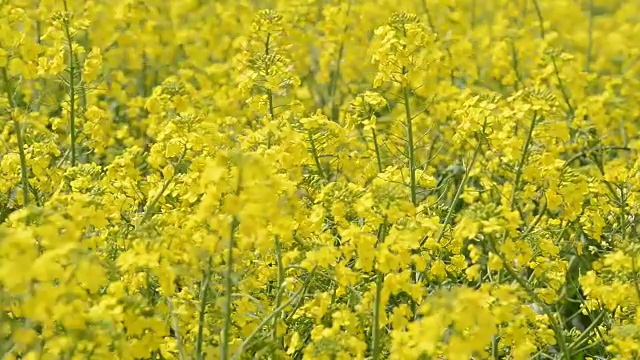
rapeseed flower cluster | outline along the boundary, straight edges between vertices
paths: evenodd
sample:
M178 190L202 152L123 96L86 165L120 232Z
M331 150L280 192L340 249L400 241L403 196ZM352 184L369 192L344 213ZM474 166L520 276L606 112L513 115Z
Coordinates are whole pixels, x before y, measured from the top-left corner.
M0 0L0 356L4 359L337 359L632 359L640 356L640 282L638 228L640 221L640 43L640 2L605 0L312 0L216 1Z

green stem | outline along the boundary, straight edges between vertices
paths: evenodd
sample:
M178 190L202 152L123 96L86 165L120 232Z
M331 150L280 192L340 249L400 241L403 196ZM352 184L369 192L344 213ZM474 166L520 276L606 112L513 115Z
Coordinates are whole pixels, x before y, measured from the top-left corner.
M209 256L207 267L203 273L203 279L200 292L200 304L198 324L198 328L196 342L196 359L200 360L204 360L204 354L202 350L204 326L206 310L209 285L211 275L212 257L213 256Z
M621 238L621 242L624 244L626 237L626 226L627 228L626 219L627 218L626 211L626 203L627 199L625 195L624 187L620 186L619 191L620 189L620 198L619 202L620 206L620 216Z
M335 96L337 92L337 86L341 73L341 63L344 55L345 45L344 40L341 40L336 61L336 65L331 77L329 88L329 95L331 103L331 120L338 122L339 118L339 109L337 105L335 100ZM348 17L351 9L351 1L349 1L346 13L347 18ZM344 27L343 34L347 34L349 29L348 25Z
M175 178L176 174L174 172L173 176L166 180L165 181L161 189L158 194L154 197L147 207L146 211L144 213L140 223L141 224L145 223L152 216L155 207L166 190ZM186 154L187 149L186 144L183 151L178 161L176 166L181 164Z
M502 254L498 252L497 247L490 241L489 243L492 250L501 260L505 269L541 307L548 318L556 336L557 341L561 349L563 355L571 360L571 349L566 345L561 326L553 316L553 314L544 302L537 295L534 290L530 287L528 282L521 277L509 264L507 260ZM538 117L537 112L534 112L522 151L521 157L519 161L510 200L510 209L513 210L515 208L516 194L520 186L521 178L527 158L529 149L533 138L533 133ZM505 230L502 237L502 242L507 238L507 231ZM536 225L532 224L528 231Z
M139 92L143 95L141 96L146 97L148 96L147 87L148 65L149 66L148 62L148 58L146 54L146 52L144 52L142 56L142 68L140 72L139 83Z
M552 58L552 63L554 68L554 72L560 88L563 99L568 108L569 112L572 116L575 112L573 107L571 104L569 96L563 82L562 78L560 77L560 73L555 56L556 55L552 55L551 60Z
M417 205L417 190L415 162L415 153L412 123L411 109L409 103L409 90L408 86L404 86L403 89L407 134L407 145L408 165L410 173L410 198L413 205ZM403 67L403 75L407 75L407 70Z
M516 198L516 194L520 185L522 175L524 171L524 166L527 159L529 149L532 141L534 128L538 119L538 115L537 112L534 112L527 135L522 151L521 157L519 161L518 166L516 170L516 175L511 195L510 204L511 211L515 206Z
M522 81L519 70L519 61L517 51L515 44L515 40L511 40L510 43L511 47L512 59L512 64L516 77L515 90L517 91L519 88L519 84L522 84Z
M70 137L71 159L71 167L75 166L76 162L76 145L77 137L75 120L76 122L75 103L76 102L75 83L76 71L73 48L73 40L70 31L70 27L69 20L66 20L64 26L65 33L68 45L69 66L68 70L69 74L69 100L70 110L69 115L70 119ZM67 3L66 0L64 2L65 10L67 10Z
M570 102L569 96L563 82L558 68L556 59L554 54L550 54L553 66L557 82L558 81L562 96L568 108L570 116L572 116L575 112L573 107ZM546 34L544 26L544 21L541 10L539 5L538 0L532 0L535 8L536 14L538 18L540 33L540 38L543 39L546 37Z
M592 322L580 335L570 347L571 351L579 350L579 347L590 340L589 337L593 331L597 331L597 327L601 324L604 318L605 312L603 311L598 314L598 315Z
M303 290L300 294L299 299L298 301L289 314L286 318L286 321L290 319L295 315L297 311L302 305L304 298L309 287L309 285L313 278L311 275L315 276L316 272L316 268L313 268L309 273L302 287L304 289Z
M635 254L631 254L632 264L633 279L634 289L637 297L637 301L639 301L640 303L640 285L638 279L637 255L634 253Z
M140 224L144 224L153 214L154 209L155 207L166 190L172 182L175 177L175 175L165 181L161 189L160 190L154 197L147 207L140 222Z
M274 107L273 94L272 90L269 89L267 92L268 100L269 112L270 120L274 120L275 119L274 112Z
M428 26L429 26L431 31L434 33L436 33L435 25L431 17L430 11L427 4L426 0L422 0L421 3L422 3L423 11L425 12L427 19Z
M620 215L621 241L624 245L627 234L626 230L627 226L627 218L626 203L629 195L625 195L625 190L624 186L619 186L620 193L619 197ZM640 299L640 286L638 282L637 271L637 258L635 253L631 253L632 260L633 282L635 291L639 301ZM617 194L615 193L611 193L614 198Z
M381 328L379 319L382 305L382 297L381 297L383 285L384 274L376 270L376 284L375 282L376 289L373 312L372 346L372 360L379 360L381 350L380 347L380 336ZM386 221L382 224L381 224L378 230L378 238L376 248L384 241Z
M282 252L280 240L277 235L275 238L275 250L277 265L278 277L277 281L278 287L276 295L275 304L276 309L280 308L282 300L282 289L284 281L285 275L282 258ZM275 344L276 342L282 349L283 345L282 339L279 339L277 331L278 321L280 317L278 312L274 317L273 321L272 334L272 338Z
M311 280L315 272L315 268L309 275L302 288L297 292L287 301L274 310L274 311L263 319L246 339L242 343L234 355L232 359L238 359L242 354L244 350L251 342L262 328L272 321L273 318L283 310L295 302L299 297L304 296L307 286Z
M470 25L471 29L474 29L476 25L477 13L476 15L477 9L477 2L476 0L472 0L471 3L471 14Z
M338 122L339 110L335 100L335 95L337 91L337 86L338 80L340 76L340 63L341 63L344 51L344 44L342 41L339 48L336 67L332 75L329 90L329 95L331 103L331 119L336 122Z
M381 303L381 295L382 291L384 274L379 271L376 276L376 281L375 285L376 287L375 299L373 313L373 324L372 347L372 360L378 360L380 355L380 320L379 322Z
M268 105L269 117L269 121L274 121L275 119L274 100L273 95L273 91L270 89L267 90ZM265 44L265 55L269 55L270 49L270 45L271 33L268 33L266 37ZM271 130L268 130L267 139L267 147L269 148L271 147L272 135ZM265 73L269 75L269 65L266 65Z
M409 102L409 86L403 83L403 98L405 111L407 138L407 149L408 165L410 173L410 198L413 205L417 206L417 187L415 169L416 165L412 122L413 118L411 114L411 110ZM403 77L407 77L409 70L404 65L401 72ZM403 31L405 38L407 35L406 27L403 27Z
M457 189L451 204L449 208L443 224L438 236L437 242L440 242L443 238L446 231L446 228L452 220L454 211L458 201L462 194L474 165L480 152L481 147L482 143L482 136L478 136L478 142L475 148L468 168L465 172L464 176ZM424 245L424 241L425 243L427 239L426 237L422 239L420 246Z
M537 17L538 17L539 25L540 38L544 39L546 35L542 13L537 0L533 0L533 2Z
M80 108L84 110L86 109L87 105L87 95L86 86L82 85L83 80L82 79L82 71L80 71L77 76L79 77L79 83L78 83L80 94ZM75 64L79 65L80 61L78 55L74 53Z
M546 197L543 196L543 198L544 202L539 210L539 214L536 217L523 233L522 232L521 238L524 238L532 232L535 227L541 220L545 214L547 209L548 204L546 200Z
M229 240L225 278L225 297L223 313L224 315L224 319L221 340L221 360L229 360L230 333L231 323L232 301L232 291L233 283L232 279L233 269L233 248L235 245L234 236L235 238L235 233L239 224L236 216L233 216L231 223L231 228Z
M26 157L24 149L24 140L22 136L22 130L20 124L17 119L13 119L14 131L15 131L18 144L18 148L21 170L21 180L23 196L23 206L29 206L29 195L28 172ZM13 91L8 74L7 69L2 66L2 74L5 90L9 104L10 110L11 112L15 107L13 96ZM9 115L13 118L12 114Z
M585 72L590 72L590 66L592 58L593 36L593 0L588 0L588 41L586 54L585 65Z
M270 89L267 90L268 101L270 120L274 120L275 118L274 112L273 91ZM272 34L268 33L266 38L265 45L265 55L269 55L270 50L269 45L270 47L270 41L271 35ZM268 64L266 70L265 68L265 73L269 75L269 66Z
M180 334L179 329L179 325L177 317L176 317L171 297L168 297L167 300L172 323L172 327L174 331L176 340L179 357L180 360L186 360L183 343Z
M498 345L499 337L494 335L492 338L491 351L491 355L494 360L498 360L499 359L498 350Z
M382 301L381 297L383 285L384 274L377 270L376 271L376 284L375 282L376 291L374 300L373 317L372 342L372 360L379 360L381 350L380 347L380 337L381 327L379 321L381 308L382 306L381 301ZM372 128L373 139L377 162L378 169L381 174L382 171L382 166L380 153L377 138L377 134L375 128ZM387 221L386 220L379 226L376 247L377 249L384 240Z
M327 176L325 174L320 162L317 150L313 136L313 135L310 129L308 132L308 137L310 144L313 158L320 175L323 179L328 180Z
M506 258L502 254L498 252L497 248L491 240L489 244L493 251L501 260L505 269L518 283L541 307L546 316L547 316L556 336L557 341L561 349L562 353L568 359L572 359L571 350L567 345L564 338L561 325L556 320L551 311L546 304L535 292L530 286L528 282L521 277L509 264ZM516 177L512 191L510 202L510 207L513 211L515 207L515 195L520 184L521 178L531 142L534 128L538 119L537 113L534 113L523 149L516 173ZM505 231L502 238L504 242L507 236L507 232Z
M375 129L376 128L372 128L372 133L374 145L374 147L376 155L378 170L380 173L383 171L382 164L381 156L377 138L377 133Z
M554 331L558 345L559 345L561 353L561 360L563 355L567 359L573 359L571 350L567 345L564 338L561 325L556 320L553 313L546 304L535 292L530 286L528 282L521 277L509 264L508 261L503 254L499 253L493 241L489 241L488 243L493 253L499 257L505 269L514 279L540 307L549 320L550 325Z

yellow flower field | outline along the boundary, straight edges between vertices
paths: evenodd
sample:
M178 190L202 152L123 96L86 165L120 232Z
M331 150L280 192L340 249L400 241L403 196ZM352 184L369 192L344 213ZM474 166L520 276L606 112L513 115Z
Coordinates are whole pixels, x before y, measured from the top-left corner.
M311 360L452 359L640 359L640 157L640 1L631 0L0 0L0 359L300 359Z

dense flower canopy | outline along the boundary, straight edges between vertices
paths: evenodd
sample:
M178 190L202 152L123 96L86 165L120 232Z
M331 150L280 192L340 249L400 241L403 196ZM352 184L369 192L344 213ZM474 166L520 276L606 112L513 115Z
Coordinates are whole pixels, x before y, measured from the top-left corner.
M640 356L640 243L636 218L640 209L640 2L619 0L121 0L0 0L0 356L4 359L462 359L630 359Z

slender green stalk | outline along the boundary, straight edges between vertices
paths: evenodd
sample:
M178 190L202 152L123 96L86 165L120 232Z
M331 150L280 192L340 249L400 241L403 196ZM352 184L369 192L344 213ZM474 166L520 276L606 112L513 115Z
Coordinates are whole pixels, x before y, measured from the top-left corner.
M145 223L153 214L155 207L171 183L172 183L176 176L174 172L173 176L168 179L166 179L161 189L152 200L147 207L146 211L144 213L140 223L141 224ZM186 154L187 148L185 145L183 152L178 160L177 165L181 164Z
M312 153L313 158L317 168L322 178L328 180L328 179L324 171L320 162L316 145L313 136L313 134L310 129L308 132L308 138L310 145Z
M283 266L280 240L277 235L275 238L275 251L278 270L278 280L277 278L278 288L276 293L275 306L277 310L279 308L282 300L282 287L285 275ZM274 100L273 91L270 89L267 90L268 104L268 113L270 122L275 120ZM274 315L272 333L272 338L275 343L279 343L281 348L284 346L282 339L278 340L277 328L279 317L279 312ZM265 42L265 55L269 55L271 34L272 33L268 33ZM272 136L270 129L267 136L267 147L270 148ZM316 159L316 163L321 171L315 150L314 151L314 158ZM268 74L268 69L266 69L266 73Z
M316 272L316 268L314 267L306 278L302 288L303 289L296 304L286 318L288 320L292 318L296 313L298 309L302 306L303 301L309 286L313 278L311 275L315 276Z
M341 40L336 61L335 68L332 74L329 86L329 96L331 103L330 107L331 120L338 122L339 114L339 109L336 102L335 96L337 92L338 85L338 81L341 75L341 66L342 60L344 56L345 46L344 40ZM351 1L349 1L346 13L347 18L349 16L351 9ZM343 34L347 34L349 27L348 25L344 27Z
M337 90L337 86L338 80L340 76L340 65L342 61L344 50L344 42L341 42L338 53L338 56L336 62L336 67L331 77L329 88L329 95L331 103L331 119L336 122L338 121L339 113L339 109L336 103L335 96ZM349 27L345 27L345 30Z
M87 93L86 88L87 88L83 83L82 77L82 73L81 69L78 70L80 70L77 74L77 75L79 79L78 83L75 85L77 86L80 93L79 95L80 105L81 110L85 110L87 106ZM74 54L75 63L79 66L80 62L79 56L76 54Z
M232 324L231 318L232 308L233 283L232 279L233 271L233 249L235 246L235 235L239 226L239 220L236 214L234 214L231 219L228 243L228 250L226 262L226 267L224 283L225 291L225 298L223 312L224 316L222 333L221 334L221 342L220 349L221 355L220 360L229 360L230 331ZM238 178L237 182L236 195L240 194L242 186L242 169L238 167Z
M553 65L555 75L559 85L563 99L568 107L569 113L572 116L575 112L573 107L570 102L569 96L565 87L562 79L560 76L560 72L557 63L555 55L551 54L552 65ZM546 37L546 33L544 25L544 21L541 10L539 5L538 0L532 0L535 8L536 14L538 18L539 26L540 38L543 39Z
M638 301L640 301L640 285L638 279L637 255L634 252L631 256L632 261L631 266L632 264L633 280L634 288Z
M532 232L535 227L541 220L545 214L547 209L548 203L545 197L543 197L544 202L539 210L539 214L536 217L523 233L522 232L521 238L524 238Z
M268 89L267 92L268 100L269 112L270 120L274 120L275 118L273 95L272 89ZM265 55L269 55L270 51L270 43L271 35L272 34L268 33L265 42ZM267 75L269 72L269 68L268 68L264 70ZM267 67L269 66L268 64Z
M237 216L233 216L231 223L231 228L229 240L227 257L226 262L225 280L224 284L225 288L225 297L223 313L224 315L224 319L221 340L221 345L220 349L221 353L221 360L229 360L230 331L231 327L232 300L233 280L232 282L233 269L233 248L235 245L235 233L239 224Z
M204 354L202 349L203 339L204 325L206 310L209 286L210 278L211 276L212 256L209 256L207 263L207 268L203 272L203 280L201 285L200 294L200 304L198 324L198 328L196 342L195 354L197 360L204 360Z
M537 112L534 112L527 135L522 151L521 157L516 170L516 174L512 190L510 202L510 206L512 210L514 209L516 200L516 194L520 186L521 178L524 171L524 166L527 159L530 146L532 141L534 128L538 119L538 115Z
M275 238L275 250L277 265L277 281L278 287L276 295L275 304L276 309L280 308L282 300L282 292L285 274L282 257L282 252L280 240L277 235ZM273 321L272 330L272 338L274 342L278 344L282 348L283 346L283 341L279 337L277 332L278 322L280 318L280 313L278 312L274 317Z
M592 58L593 36L593 0L588 0L588 40L586 53L585 66L585 72L589 72Z
M426 0L422 0L421 3L422 3L423 11L425 12L427 19L428 26L429 26L431 31L434 33L436 33L435 25L431 17L430 11L427 4Z
M532 0L534 5L535 11L539 21L538 26L539 24L539 28L540 38L544 39L546 35L545 29L544 26L544 22L541 10L539 4L537 0Z
M589 341L589 336L593 331L597 331L597 327L601 324L604 319L605 311L598 313L598 315L591 323L570 346L571 350L574 351L574 350L578 351L580 346Z
M175 175L170 178L166 180L163 184L162 188L160 190L154 197L147 207L139 224L144 224L151 217L156 206L160 199L164 194L167 189L172 182L175 177Z
M183 343L180 335L179 326L178 320L175 314L173 303L171 297L167 297L167 305L168 305L172 323L172 327L175 335L179 357L180 360L186 360Z
M519 275L510 265L507 259L497 249L493 241L489 241L488 243L493 253L499 257L505 269L511 276L527 293L540 307L549 320L550 325L554 331L558 345L559 345L561 353L561 360L563 357L569 360L573 359L571 350L567 345L562 332L562 326L556 319L553 313L542 299L537 295L528 282Z
M416 164L414 143L411 110L409 102L409 90L408 86L404 86L403 90L404 96L404 103L406 120L407 142L407 147L408 165L410 173L410 198L413 205L417 205L417 195L416 168ZM403 67L403 74L407 75L407 70Z
M488 241L491 249L501 260L503 266L507 271L518 283L541 307L543 311L548 318L551 326L554 332L562 353L567 359L572 359L571 350L567 345L563 336L561 324L555 319L554 315L542 299L536 294L527 281L520 276L510 265L507 259L497 249L493 241ZM534 112L530 126L528 130L527 137L523 146L521 157L518 164L510 201L510 207L512 211L515 208L516 194L521 182L521 178L528 154L529 149L533 138L533 133L538 117L538 113ZM506 239L508 231L504 230L502 238L502 242Z
M269 111L270 120L274 120L275 118L274 113L274 108L273 93L270 89L267 91Z
M148 58L145 51L142 56L141 59L142 67L140 71L140 76L138 80L139 82L139 93L144 97L148 97L147 84L148 69L149 65L148 62Z
M499 337L497 336L493 336L492 338L491 351L491 355L494 360L498 360L499 359L498 350L498 345Z
M374 145L376 156L378 171L381 172L383 171L382 164L380 149L378 144L377 133L375 129L376 128L372 128L372 133Z
M68 49L68 54L69 92L69 103L70 107L69 118L71 160L71 167L75 166L77 158L76 153L77 130L76 127L76 114L75 110L76 102L76 66L73 48L73 38L70 31L70 19L66 19L64 22L64 28ZM66 0L63 1L65 11L68 11L67 2Z
M626 203L629 195L625 195L625 190L624 186L619 186L620 192L618 202L620 209L620 223L621 241L624 245L627 235L627 216ZM632 259L632 263L633 279L634 287L639 301L640 299L640 286L638 282L637 271L637 262L636 253L631 254ZM612 196L616 197L617 193L612 193Z
M519 60L516 47L515 44L515 40L511 40L510 43L511 47L512 61L512 66L514 70L516 77L515 89L518 90L519 88L519 84L522 84L523 82L520 75L519 68Z
M294 303L299 297L303 295L306 290L306 285L305 285L288 300L277 308L271 313L263 319L246 339L242 343L234 354L233 359L238 359L242 354L244 350L251 342L262 328L270 322L283 310L287 307ZM314 276L313 270L309 275L309 277ZM306 281L305 284L308 284Z
M29 205L29 194L28 171L25 152L24 149L24 140L22 134L22 129L18 120L16 119L12 118L18 144L18 148L21 170L21 180L23 196L23 204L25 207ZM10 111L9 116L13 117L12 110L15 109L15 105L13 97L13 91L6 67L2 67L1 70L6 94L9 104Z
M269 121L275 121L274 98L272 89L267 89L268 109ZM270 47L271 33L267 33L265 44L265 55L269 55L270 51ZM267 139L267 147L269 148L271 147L272 135L271 130L268 130ZM265 70L265 74L269 74L269 64L267 64Z
M413 205L417 206L417 185L415 172L416 168L415 149L414 144L412 120L411 110L409 102L409 86L403 83L403 97L406 121L407 141L407 149L408 165L410 173L410 198ZM402 66L402 73L403 77L407 76L409 71L405 66ZM406 28L403 28L405 38L407 35Z
M568 108L570 114L574 114L576 112L575 111L570 101L569 94L568 94L563 81L560 75L560 71L557 65L557 63L556 59L554 55L551 56L552 64L554 68L554 72L560 88L561 93L563 97L563 99Z
M376 289L374 301L373 314L372 337L372 360L379 360L381 350L380 341L381 333L380 319L379 321L382 304L382 299L381 295L383 286L384 274L376 270L376 281L375 285ZM376 156L378 171L382 173L382 168L381 157L378 144L376 130L372 128L373 139ZM377 249L384 240L387 222L386 219L379 227L377 237L376 247Z
M455 207L460 198L465 187L471 172L479 154L482 146L482 136L479 136L476 146L467 170L466 170L462 180L459 185L457 189L442 226L437 239L437 242L440 242L444 237L446 231L446 227L449 225L452 220ZM421 240L420 246L423 246L427 239L426 237Z
M627 198L624 193L624 187L620 185L620 236L623 243L627 237Z
M477 19L477 13L476 15L477 9L477 2L476 0L472 0L471 3L471 13L470 26L472 29L475 28Z
M380 340L381 334L380 317L380 313L382 306L382 293L384 274L379 271L376 271L376 291L374 300L372 334L372 360L379 360L381 351ZM377 247L384 241L386 224L386 220L380 226L378 230L378 234Z
M41 107L40 95L42 91L45 87L44 80L40 78L36 81L33 81L31 86L33 94L31 99L38 99L33 102L33 107L34 111L39 112ZM39 47L42 43L42 38L41 40L42 32L42 22L38 19L34 20L35 33L34 40ZM34 6L35 9L41 8L40 7L41 0L36 0ZM35 85L40 84L40 89Z
M265 55L269 55L270 49L270 47L271 33L267 33L267 35L265 41Z
M409 102L409 87L405 84L403 84L403 99L405 111L407 138L406 140L407 144L407 150L406 152L410 174L410 198L413 205L417 205L417 187L415 170L416 166L415 151L412 122L413 118ZM409 70L403 65L401 73L403 77L407 77ZM404 36L407 36L406 28L403 28ZM426 11L426 1L422 1L424 5Z
M381 295L382 291L384 274L379 271L376 275L376 290L374 302L373 317L372 342L372 360L378 360L380 356L381 349L380 348L380 334L381 330L380 323Z

